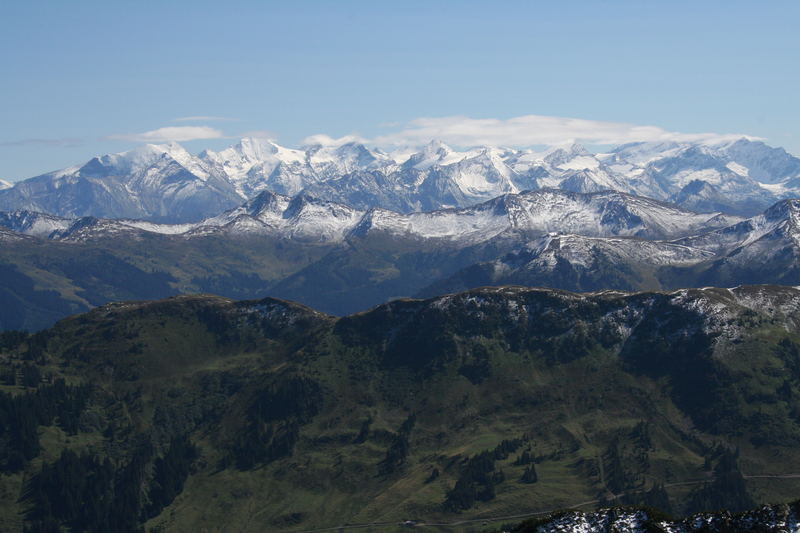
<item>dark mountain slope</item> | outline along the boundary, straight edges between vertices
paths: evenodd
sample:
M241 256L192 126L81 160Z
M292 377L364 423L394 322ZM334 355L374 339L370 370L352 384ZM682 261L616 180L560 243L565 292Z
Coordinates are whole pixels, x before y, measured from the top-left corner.
M240 531L300 531L346 523L397 522L409 518L449 522L462 515L503 516L625 496L630 503L644 503L642 493L664 484L667 504L677 513L713 505L742 510L756 501L787 501L800 490L799 480L741 477L787 473L800 457L800 290L758 286L659 293L602 293L582 295L558 291L515 288L484 289L426 300L399 300L365 313L337 319L279 299L239 302L217 297L179 297L158 302L112 304L66 320L34 336L6 333L0 338L3 390L15 396L18 407L0 411L5 421L0 438L0 491L8 496L0 507L5 531L20 530L25 508L30 525L58 522L82 530L133 531L140 524L175 532L217 527ZM51 503L65 495L84 500L95 515ZM89 494L79 480L99 479ZM57 406L62 415L48 415L43 405ZM59 478L64 468L80 474Z
M0 330L20 329L35 330L47 327L63 317L114 301L133 299L157 299L188 292L211 292L236 298L265 296L276 282L318 259L331 249L331 245L299 242L266 236L242 236L235 238L213 234L189 240L174 236L140 232L123 238L109 237L97 239L90 243L64 243L27 238L3 243L0 268Z

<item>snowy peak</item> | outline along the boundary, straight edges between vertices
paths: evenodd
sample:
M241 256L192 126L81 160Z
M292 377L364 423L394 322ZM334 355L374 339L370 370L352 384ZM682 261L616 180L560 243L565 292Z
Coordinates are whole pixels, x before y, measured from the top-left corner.
M384 157L379 158L377 154L371 151L362 144L354 143L347 143L335 149L333 154L351 170L359 168L372 168L376 162L384 162L388 159Z
M198 156L199 163L209 169L214 174L230 182L242 198L252 197L263 189L271 189L275 192L294 194L302 188L302 183L298 184L294 174L308 174L306 155L303 151L283 147L268 139L249 137L242 139L235 145L219 152L206 150Z
M599 177L595 172L585 169L568 173L566 178L559 183L558 188L566 191L582 193L594 193L614 189L613 187L603 182L608 181L603 179L596 179Z
M617 192L606 192L587 194L573 193L552 189L529 191L520 195L527 216L525 220L530 224L526 231L573 233L589 236L605 236L620 235L656 238L690 234L702 228L716 227L731 220L717 218L718 214L698 214L646 198L632 196Z
M380 150L371 150L361 143L351 142L336 146L313 145L305 150L312 165L323 172L330 171L327 167L331 167L343 174L360 170L368 170L385 167L396 163L392 158Z
M261 218L267 216L273 216L284 213L289 204L290 200L288 197L277 195L269 191L263 191L254 198L244 204L243 209L248 215L257 218Z
M324 242L340 241L359 223L364 213L341 204L318 200L310 196L301 194L291 200L283 215L289 235L296 239Z
M230 235L268 234L276 237L319 242L339 242L347 237L384 233L409 238L442 240L467 245L485 241L505 233L512 232L535 236L551 232L580 234L588 236L635 236L651 238L673 237L716 228L739 220L715 214L697 214L651 200L613 192L589 194L571 193L559 190L540 190L517 194L506 194L471 207L404 214L384 209L358 210L343 204L320 199L303 192L291 198L265 191L236 208L194 224L156 224L148 221L63 218L25 212L2 213L0 226L30 235L63 239L81 229L82 238L90 238L90 228L103 228L103 235L109 235L114 222L114 232L127 229L188 237L223 232Z
M195 172L198 177L207 178L207 173L197 163L194 157L190 154L180 145L174 142L167 144L146 144L129 151L96 157L80 169L84 172L97 172L101 175L122 175L146 172L153 167L160 166L175 162L191 172Z
M511 192L516 194L519 190L513 179L516 173L508 167L495 150L484 148L470 157L465 157L442 170L465 196L479 198L492 197Z
M443 239L468 243L481 242L508 232L520 233L534 237L551 232L579 234L592 237L633 236L648 238L669 238L722 227L740 221L735 217L727 217L716 214L698 214L648 199L612 192L589 194L573 193L552 189L547 189L515 194L507 194L468 208L442 210L404 215L384 210L370 210L357 228L357 233L361 235L372 232L390 232L422 238Z
M578 170L586 168L596 168L598 165L598 160L582 146L578 144L572 144L565 147L560 147L552 150L543 159L546 164L552 167L567 170Z
M722 253L738 253L743 257L747 256L740 251L755 244L759 254L769 254L778 252L786 245L797 248L800 252L800 200L793 199L781 201L772 206L761 214L723 228L696 236L680 239L677 243Z
M451 164L459 161L463 159L466 155L455 151L444 143L438 140L432 140L426 145L419 152L413 153L403 165L406 168L412 168L418 170L426 170L434 166L441 166Z
M299 149L286 148L270 140L251 138L243 138L235 146L219 152L206 151L197 156L218 174L232 182L236 189L243 198L251 197L264 190L292 196L306 188L322 181L341 178L345 174L359 170L382 168L395 164L387 155L379 151L373 151L359 143L348 143L341 145L312 145Z
M254 166L259 164L270 163L277 165L280 159L277 155L280 151L278 146L269 140L249 137L241 139L237 144L220 152L206 151L200 154L199 158L221 166L232 178L240 178L247 175L248 171Z
M618 283L630 290L640 288L633 282L623 281L629 272L657 269L664 266L675 267L693 265L712 258L714 253L662 241L650 241L627 237L589 237L580 235L551 233L527 244L520 249L494 261L476 266L488 275L490 284L535 284L537 280L555 280L554 276L569 270L577 274L575 278L582 278L587 285L579 287L583 290L595 290L605 288L602 280L612 271ZM595 282L588 281L593 277L597 278Z
M720 151L724 153L731 161L746 171L748 176L762 183L773 184L788 180L800 176L800 159L791 155L781 148L770 147L760 141L753 141L746 139L740 139L736 141L719 147Z
M72 220L65 218L24 210L9 212L0 212L0 227L19 233L42 238L47 238L55 232L67 229L71 225Z
M775 221L788 221L796 224L800 213L800 199L788 199L777 203L765 211L763 214L764 220Z
M264 161L280 152L280 147L272 141L267 139L251 137L246 137L241 139L234 147L227 149L232 153L238 154L242 159L254 162Z
M147 144L126 152L95 157L83 165L49 173L19 182L12 188L0 191L0 210L10 211L24 209L70 217L93 216L113 218L146 218L164 221L197 220L241 203L228 182L209 173L197 159L176 143L162 145Z
M501 195L534 189L553 188L583 193L613 190L679 204L694 211L721 212L753 216L781 199L800 196L800 160L780 149L747 139L715 144L663 142L627 144L605 154L593 154L578 144L557 147L544 152L494 147L454 148L435 140L419 148L388 153L356 142L317 144L297 149L284 147L268 139L248 137L219 152L207 150L194 157L176 143L141 146L127 152L96 157L84 164L26 180L0 190L0 209L42 211L70 217L90 215L101 217L144 218L154 221L193 222L234 207L264 191L293 197L304 190L321 199L342 203L364 211L374 207L409 212L471 206Z
M265 191L252 200L239 207L186 228L183 233L190 238L212 234L223 233L231 237L254 235L267 235L275 238L324 243L342 241L350 230L357 225L364 213L344 205L317 199L305 193L299 194L292 198L275 194Z

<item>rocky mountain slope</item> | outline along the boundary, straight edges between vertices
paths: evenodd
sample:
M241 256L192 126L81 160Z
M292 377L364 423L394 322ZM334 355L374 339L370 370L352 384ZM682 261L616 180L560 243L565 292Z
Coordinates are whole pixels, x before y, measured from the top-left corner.
M716 254L710 251L668 242L626 238L596 238L579 235L554 233L529 242L498 259L468 266L446 279L436 281L418 294L427 296L477 287L503 284L553 287L581 291L590 291L607 289L626 290L659 289L666 286L682 286L684 281L690 286L698 282L690 279L696 268L717 258Z
M211 292L242 298L272 295L299 301L335 314L349 314L395 298L416 295L428 296L487 285L514 284L578 290L653 290L692 286L734 286L745 283L800 284L797 201L785 200L749 220L717 214L698 214L648 199L612 192L583 194L547 189L503 196L469 208L405 214L372 208L366 212L301 194L291 198L264 191L246 204L197 223L161 224L138 220L72 219L21 211L0 214L4 250L0 282L6 303L0 324L3 329L44 327L60 317L117 299L148 299L190 292Z
M717 144L675 143L642 143L622 146L606 154L592 154L577 144L540 151L482 147L459 151L435 140L421 148L390 153L353 143L336 146L313 145L294 150L263 139L245 138L230 148L217 152L206 150L195 156L176 144L143 146L128 152L97 157L84 164L28 179L0 192L0 211L29 210L69 217L135 218L172 222L195 222L252 199L265 190L292 197L301 192L360 210L379 208L406 213L469 206L509 193L545 188L586 193L610 190L671 202L695 211L753 215L782 198L800 196L800 160L781 149L745 139Z
M588 513L576 511L559 513L540 519L530 521L512 529L510 533L559 533L576 532L609 533L668 533L733 532L760 531L774 533L796 533L800 528L798 521L798 503L766 506L743 513L717 512L699 513L682 520L678 520L666 517L650 509L622 508L605 509Z
M571 234L552 234L527 243L500 258L466 267L449 278L435 282L418 294L431 295L489 285L508 284L555 287L571 290L600 290L604 288L630 290L669 288L684 286L733 286L749 283L780 283L790 285L800 284L800 272L797 267L800 254L800 228L798 224L800 209L796 200L785 200L769 208L764 213L722 229L671 241L610 238L593 238Z
M677 515L717 509L747 510L759 503L793 500L800 487L789 466L800 464L800 289L753 285L734 289L701 289L659 293L571 293L545 289L492 288L423 300L397 300L368 312L337 319L302 306L274 299L239 302L211 296L178 297L162 301L112 304L66 320L36 335L0 334L0 495L0 530L68 528L91 531L189 531L217 527L240 531L301 531L352 524L383 531L402 531L405 519L439 525L441 531L464 531L457 523L469 518L485 521L597 502L655 505ZM562 515L560 524L634 520L638 515Z
M0 226L23 234L61 241L93 241L115 234L121 235L145 232L191 238L214 233L236 237L244 235L269 235L286 239L322 242L341 242L351 235L385 234L430 240L446 240L464 245L484 241L503 233L514 232L536 235L549 232L576 232L590 236L626 235L653 239L686 236L726 227L742 219L717 213L696 213L645 198L614 192L605 192L585 194L546 189L516 194L507 194L472 207L406 214L380 209L362 211L302 193L294 197L281 196L265 191L241 206L195 223L163 224L127 219L68 218L28 211L0 212Z
M97 157L82 165L49 173L16 183L13 187L0 191L0 205L6 210L31 210L63 216L97 216L113 218L146 218L157 221L197 220L218 213L239 203L241 199L227 178L207 172L201 163L177 144L164 145L145 145L128 152Z

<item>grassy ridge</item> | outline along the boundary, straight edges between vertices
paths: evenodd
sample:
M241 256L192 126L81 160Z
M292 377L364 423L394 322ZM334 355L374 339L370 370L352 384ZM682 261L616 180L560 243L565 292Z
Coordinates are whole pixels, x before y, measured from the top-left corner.
M153 448L150 466L167 452L175 438L187 436L199 451L181 493L154 517L138 516L151 530L196 531L203 525L233 531L298 531L346 523L397 522L406 519L449 522L468 516L499 516L555 509L629 493L630 503L643 503L637 493L664 484L673 513L697 510L699 485L679 485L682 481L786 472L787 465L800 464L800 344L793 305L798 292L788 288L746 288L737 293L697 290L679 294L614 294L579 296L560 291L491 288L427 301L399 301L339 320L284 301L237 302L219 297L180 297L153 303L113 304L61 322L51 329L4 348L4 369L36 364L44 374L94 386L91 400L80 416L80 432L65 435L56 427L40 427L42 452L19 472L0 475L4 522L17 531L29 501L15 502L25 483L67 447L109 459L118 468L126 467L142 440ZM749 497L762 503L795 499L800 480L746 480ZM444 504L461 479L469 505L457 513ZM502 441L520 441L513 453L499 453ZM536 468L536 482L521 480L530 464ZM151 487L151 466L146 468L142 487ZM8 385L5 390L20 395L24 388ZM519 461L527 449L532 463Z

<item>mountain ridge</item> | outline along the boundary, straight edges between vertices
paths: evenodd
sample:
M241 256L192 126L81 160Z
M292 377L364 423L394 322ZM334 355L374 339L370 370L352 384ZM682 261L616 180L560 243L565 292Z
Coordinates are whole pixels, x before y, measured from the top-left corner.
M491 238L501 232L512 230L535 234L554 230L561 232L577 231L590 236L630 235L651 238L666 238L723 228L741 219L720 213L694 213L663 202L612 191L581 193L551 189L542 189L502 195L470 207L404 214L380 208L361 211L339 203L317 198L302 192L292 198L265 191L238 207L195 223L169 224L127 219L101 219L94 217L68 218L22 210L0 213L0 225L33 236L54 239L67 239L72 225L89 226L96 224L117 225L160 234L193 236L208 231L223 231L227 226L249 220L255 225L240 227L242 232L264 231L291 237L296 233L307 234L320 240L342 240L348 235L376 231L394 231L425 238L470 239L470 232L460 229L465 225L475 229L477 239Z
M473 205L507 193L515 194L529 189L556 188L578 192L614 190L678 204L696 211L722 211L729 214L750 216L785 197L800 196L800 160L781 149L750 140L710 144L688 143L638 143L623 145L606 154L592 154L579 145L552 148L544 152L484 146L458 151L437 140L417 149L386 152L353 142L340 145L310 145L299 149L287 148L263 139L247 138L220 152L205 150L195 157L177 144L145 145L123 153L95 157L87 163L24 180L0 191L0 210L28 209L63 216L94 216L102 218L145 218L152 221L196 222L249 200L266 190L291 197L301 192L363 211L376 206L405 213Z
M337 318L274 297L243 302L214 296L181 296L160 301L113 303L67 319L35 335L3 334L0 349L15 391L21 406L44 396L54 397L60 418L41 418L28 440L0 440L27 455L0 454L0 485L24 497L2 502L8 528L50 518L78 530L107 516L135 525L186 532L217 523L238 530L303 531L338 524L398 524L409 519L448 524L466 516L493 517L530 513L629 496L631 506L653 503L680 516L722 507L734 512L753 508L755 502L786 501L796 492L798 479L771 480L765 477L800 459L798 354L800 350L800 288L775 286L746 286L733 289L706 288L659 292L578 294L566 291L512 287L485 288L430 299L393 301L363 313ZM47 505L51 494L79 495L92 506ZM176 471L162 471L167 456ZM82 475L53 476L61 469ZM96 480L84 494L84 479Z
M264 191L254 199L230 211L195 224L168 225L139 220L71 219L21 212L0 214L4 250L0 288L8 302L0 323L3 328L40 328L65 315L118 299L163 297L178 293L211 292L238 298L273 295L305 303L335 315L349 314L398 297L427 296L493 284L520 284L586 291L601 289L654 290L691 286L723 286L775 282L800 285L800 248L794 215L796 201L786 200L751 219L711 214L696 214L655 201L614 192L584 194L553 190L540 190L502 196L469 208L402 214L376 208L365 212L303 194L290 198Z

